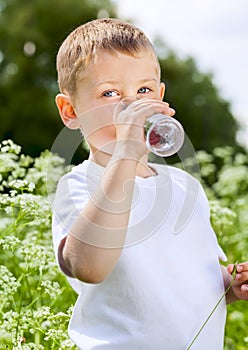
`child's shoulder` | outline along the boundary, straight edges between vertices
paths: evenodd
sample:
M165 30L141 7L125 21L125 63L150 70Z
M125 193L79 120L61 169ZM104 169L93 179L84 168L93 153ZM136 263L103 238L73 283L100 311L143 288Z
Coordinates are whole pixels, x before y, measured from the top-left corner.
M151 163L150 166L156 170L158 174L166 174L175 180L191 180L195 182L198 182L198 180L192 175L188 172L178 167L171 165L154 163Z
M101 176L104 170L104 168L88 160L86 160L81 163L72 167L70 171L63 175L60 179L58 183L58 189L70 188L70 190L80 188L78 187L82 188L85 186L88 188L95 185L95 183L98 183L99 179Z
M168 165L164 164L152 164L152 166L156 171L159 175L162 175L167 177L172 184L178 188L182 189L188 193L193 193L196 197L199 194L206 199L205 191L204 190L199 180L188 172L175 166Z
M83 162L77 165L72 166L69 172L68 172L62 176L60 180L73 179L82 179L82 178L87 176L88 177L92 176L99 175L103 172L103 168L95 163L88 160L84 160Z
M73 165L66 173L61 176L59 180L59 184L67 182L67 181L76 180L82 177L83 172L84 173L83 169L84 169L83 163L78 164L80 165Z

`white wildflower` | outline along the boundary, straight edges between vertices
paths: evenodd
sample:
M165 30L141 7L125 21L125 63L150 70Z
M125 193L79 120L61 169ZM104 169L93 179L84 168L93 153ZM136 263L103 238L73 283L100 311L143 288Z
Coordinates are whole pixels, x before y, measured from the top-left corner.
M11 197L15 197L18 192L15 190L10 190L9 193Z
M6 140L2 141L2 146L1 144L0 149L2 153L12 153L19 154L21 151L21 146L17 145L11 140Z
M18 157L14 154L10 154L2 153L0 155L0 172L3 173L9 172L12 171L18 166L17 161Z
M20 239L12 235L10 235L5 237L1 239L0 240L0 244L3 248L5 250L12 250L16 249L17 246L21 243Z
M9 185L10 187L15 189L18 190L26 188L28 184L27 180L16 179L11 181L10 180Z
M1 297L5 296L9 296L14 294L18 289L20 286L20 282L16 280L16 279L12 273L8 270L6 266L2 265L0 265L0 295Z
M4 209L7 214L10 215L13 213L13 208L9 206Z
M28 190L29 192L33 192L33 191L35 188L35 184L32 182L31 181L28 185Z
M48 280L45 280L41 282L41 286L44 288L44 292L49 295L52 300L62 293L62 291L58 282L56 282Z
M38 309L38 310L33 313L33 315L35 319L40 319L38 320L42 319L42 320L46 318L48 318L51 313L50 307L46 306L43 306Z

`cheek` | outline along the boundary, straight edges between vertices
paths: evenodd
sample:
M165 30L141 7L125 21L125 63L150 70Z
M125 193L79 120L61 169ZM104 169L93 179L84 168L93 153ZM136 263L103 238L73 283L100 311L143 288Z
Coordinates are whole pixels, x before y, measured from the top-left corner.
M91 140L98 140L99 142L106 141L107 143L108 139L110 141L114 140L116 135L116 130L113 124L110 125L101 127L92 131L88 136Z
M90 147L96 149L100 150L106 153L112 154L113 151L115 146L116 135L116 131L115 127L113 125L109 126L106 126L94 131L89 135L88 134L87 140Z
M81 114L78 118L80 122L80 128L89 145L99 150L104 148L106 152L110 153L112 152L115 139L116 135L116 130L113 124L113 111L117 104L108 104L99 106Z
M86 138L90 137L92 135L98 134L100 135L105 134L109 129L110 131L113 127L113 111L108 108L105 108L101 106L100 108L95 108L87 111L78 116L79 121L81 130L82 130L83 134Z

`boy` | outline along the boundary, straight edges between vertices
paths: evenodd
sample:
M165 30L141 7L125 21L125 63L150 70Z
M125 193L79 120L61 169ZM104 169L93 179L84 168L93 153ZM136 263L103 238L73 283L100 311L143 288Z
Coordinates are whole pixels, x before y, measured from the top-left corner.
M54 205L53 235L56 254L61 268L79 295L69 327L69 335L81 349L155 350L186 350L203 323L231 281L232 264L227 269L219 266L219 259L226 259L218 244L209 220L209 209L206 197L199 183L189 175L176 168L148 163L144 129L147 118L159 112L171 116L176 113L163 99L165 87L160 81L160 68L154 49L142 31L127 23L114 19L103 19L93 21L79 27L69 35L61 46L57 58L58 81L61 93L57 95L56 102L62 121L70 128L80 128L90 148L89 159L77 166L59 182ZM207 350L223 350L225 315L225 302L219 306L190 349ZM229 303L239 299L248 299L248 263L238 264L236 279L226 298ZM186 192L192 200L193 209L178 234L173 234Z

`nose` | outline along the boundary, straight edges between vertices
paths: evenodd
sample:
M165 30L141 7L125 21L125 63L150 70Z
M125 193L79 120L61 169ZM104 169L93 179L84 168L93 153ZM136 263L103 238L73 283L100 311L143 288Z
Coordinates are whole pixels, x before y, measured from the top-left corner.
M124 108L122 109L125 109L133 102L139 99L139 97L137 96L128 96L121 99L121 104L122 104Z
M113 120L115 121L117 114L118 116L120 112L126 109L129 105L139 99L138 98L137 96L126 96L122 98L121 98L120 102L116 105L113 115Z

